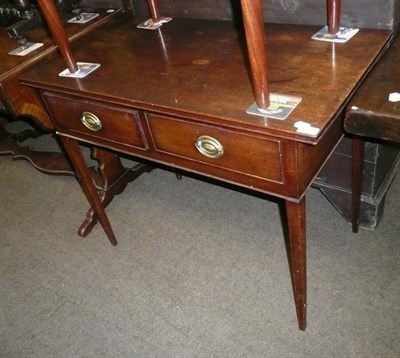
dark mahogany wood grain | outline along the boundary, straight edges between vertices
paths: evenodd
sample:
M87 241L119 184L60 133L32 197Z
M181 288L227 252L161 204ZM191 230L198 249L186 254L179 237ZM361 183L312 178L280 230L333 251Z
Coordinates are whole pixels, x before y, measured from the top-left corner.
M15 117L19 115L30 115L36 118L39 114L38 120L38 124L47 129L52 130L52 124L44 110L39 115L41 103L36 93L32 93L31 89L20 84L18 80L19 74L23 71L37 63L51 57L55 53L57 49L48 30L44 27L38 27L29 31L26 35L29 41L43 43L43 46L26 56L12 56L7 53L17 47L18 43L7 35L5 31L0 33L0 41L1 45L0 56L0 79L1 83L0 92L0 98L5 109L11 116ZM65 28L69 41L74 42L86 36L92 32L122 16L125 12L121 9L117 9L112 13L108 13L104 11L99 11L99 15L96 20L83 25L79 24L68 24ZM72 14L61 14L63 23L66 23ZM29 105L32 105L32 113L30 113Z
M265 109L269 107L270 101L267 54L265 30L264 27L264 19L262 15L262 0L241 0L243 19L246 36L247 46L251 68L251 74L255 99L258 108Z
M115 237L106 216L101 200L79 151L77 142L81 141L128 154L136 158L203 175L285 199L290 246L291 270L299 328L304 330L306 326L306 263L305 194L312 181L341 138L343 113L347 102L379 55L390 37L389 31L361 30L352 43L341 46L311 40L311 36L320 28L306 26L266 25L269 52L270 88L275 92L300 96L303 101L287 119L279 120L246 114L246 109L253 102L252 73L246 43L246 34L233 23L224 21L188 20L175 18L157 31L136 29L137 20L125 18L72 47L77 57L102 64L96 73L83 79L67 79L57 76L64 64L58 58L36 66L21 76L22 82L38 90L66 147L82 180L82 185L111 242L115 243ZM217 158L206 157L197 150L195 145L199 137L212 137L223 149L223 155ZM102 129L92 133L86 131L81 123L81 111L91 111L104 124ZM316 136L305 133L298 133L293 125L300 119L321 130ZM259 2L251 4L244 1L244 13L248 5L259 16L261 11ZM134 121L126 121L126 115L136 112ZM251 43L254 35L260 42L260 36L247 30ZM133 134L127 138L126 131L136 127Z
M0 98L1 102L0 114L10 120L27 120L27 116L44 130L24 131L20 133L8 134L3 125L7 122L0 121L0 155L10 155L15 159L26 159L38 170L47 174L76 175L69 161L62 152L46 152L32 149L21 144L26 138L33 138L55 131L54 127L36 91L19 83L18 77L21 72L41 61L46 61L56 52L56 48L47 29L43 26L31 29L26 35L28 41L44 43L42 47L25 56L12 56L7 53L19 45L15 40L9 37L5 31L0 32L0 41L1 45L0 56ZM137 168L127 169L122 167L120 159L110 155L106 150L94 149L99 165L98 171L94 168L90 168L91 175L102 194L104 207L108 204L114 196L123 190L127 184L143 172ZM122 16L124 12L121 8L121 4L116 2L114 12L109 12L110 8L104 9L97 9L99 16L94 20L86 24L72 24L67 22L73 15L69 13L61 13L62 21L66 25L65 32L71 42L76 41L103 26ZM79 232L86 235L97 221L96 216L90 215L94 209L90 209L86 219Z
M92 179L93 178L85 163L85 160L76 141L65 137L60 137L64 146L68 153L69 157L75 168L78 179L82 184L82 188L86 195L93 209L97 213L97 218L101 224L109 240L113 246L117 245L117 241L114 234L100 198L94 185Z
M0 56L0 98L1 102L0 113L10 120L15 120L21 117L28 117L36 123L43 131L31 131L29 137L42 135L49 131L55 131L48 114L43 108L43 104L37 93L30 88L19 84L18 75L24 70L43 60L52 56L56 52L56 48L47 29L43 26L34 28L25 34L29 41L43 43L42 47L25 56L14 56L7 54L19 45L16 40L9 37L5 31L0 31L0 41L1 45ZM19 143L28 137L25 133L7 134L7 140L2 142L0 146L0 155L11 155L16 159L26 159L37 169L48 174L64 174L71 175L75 174L69 162L62 153L56 152L51 153L32 150L30 147L23 146ZM84 25L70 24L65 28L69 41L75 41L118 18L123 15L123 11L117 9L113 14L100 11L97 20ZM63 12L62 17L63 23L73 15ZM2 133L7 133L1 122L0 129Z
M289 226L290 265L293 287L298 324L300 330L305 330L306 328L307 287L306 280L306 214L305 197L297 205L289 201L286 202L287 221L294 223Z
M329 33L334 34L336 34L339 30L341 14L341 0L327 0L327 9L328 29Z
M160 14L158 2L157 0L147 0L147 2L150 14L153 21L157 21L160 17Z
M96 98L112 98L114 102L163 113L179 114L214 124L216 119L227 124L302 142L315 144L341 109L345 107L349 97L390 37L390 32L373 30L363 30L348 43L339 46L311 40L311 35L318 31L318 27L266 24L266 34L268 39L270 78L270 92L302 96L302 101L290 117L283 121L273 120L262 117L246 114L246 110L254 101L244 33L238 32L234 24L226 21L217 21L174 19L157 31L146 31L137 29L135 19L125 18L110 25L107 31L97 31L85 45L74 47L75 57L102 64L95 75L82 80L64 80L57 75L65 66L58 60L36 66L29 74L29 79L23 75L24 83L32 81L44 88L59 88L68 93L79 93L82 89L89 96ZM322 129L316 137L297 133L293 123L303 119L313 126ZM114 56L104 56L110 52Z

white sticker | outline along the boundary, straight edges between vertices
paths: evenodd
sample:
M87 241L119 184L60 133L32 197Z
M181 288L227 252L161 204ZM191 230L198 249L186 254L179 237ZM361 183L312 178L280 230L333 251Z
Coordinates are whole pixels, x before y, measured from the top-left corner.
M400 100L400 93L396 92L392 92L394 93L390 93L389 96L388 100L391 102L399 102Z
M306 122L301 121L297 121L294 125L294 127L299 128L307 128L311 127L311 124L310 124Z
M308 134L314 136L315 136L319 133L320 129L316 127L310 126L312 125L308 123L303 121L296 121L298 122L294 123L294 127L297 128L296 132L304 134Z

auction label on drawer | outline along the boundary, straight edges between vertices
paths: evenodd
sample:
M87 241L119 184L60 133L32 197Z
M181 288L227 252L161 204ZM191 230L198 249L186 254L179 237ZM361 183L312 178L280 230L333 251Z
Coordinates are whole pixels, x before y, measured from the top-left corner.
M249 114L264 116L276 119L282 120L286 119L289 115L301 101L302 99L301 97L271 93L270 96L270 106L266 109L260 109L255 103L248 108L246 112Z

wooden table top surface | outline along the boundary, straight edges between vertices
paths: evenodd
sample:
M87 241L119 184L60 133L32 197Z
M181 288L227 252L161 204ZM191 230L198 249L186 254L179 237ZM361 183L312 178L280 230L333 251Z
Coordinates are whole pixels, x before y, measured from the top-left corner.
M11 38L7 33L5 28L0 28L0 42L1 46L0 53L0 80L3 80L7 78L37 62L46 56L55 51L56 48L51 35L45 25L34 28L27 32L26 37L29 42L36 42L43 43L43 45L25 56L17 56L7 54L11 51L20 46L16 39ZM105 23L110 19L122 15L122 11L120 8L114 15L107 13L104 9L99 11L99 15L95 20L84 25L78 24L71 24L66 21L74 16L72 13L59 15L62 17L68 35L71 40L78 38L97 28L100 24Z
M400 142L400 38L397 36L388 50L370 73L358 90L349 104L346 115L345 124L345 129L350 133L357 135L386 140ZM399 98L393 102L389 100L390 93Z
M363 29L346 44L335 44L312 40L311 36L320 29L319 27L292 25L266 24L268 48L270 91L276 93L303 97L302 101L286 120L279 120L246 114L246 110L254 101L250 79L247 52L243 32L229 21L174 19L156 31L136 29L137 20L130 17L124 17L72 46L76 61L100 63L101 67L84 79L65 78L57 76L65 67L60 57L36 65L21 75L22 82L39 88L65 92L113 103L125 104L141 109L167 114L179 115L204 122L224 124L282 138L313 144L317 143L331 123L343 110L354 90L392 35L389 31ZM304 121L321 130L317 136L296 133L294 123L298 121Z

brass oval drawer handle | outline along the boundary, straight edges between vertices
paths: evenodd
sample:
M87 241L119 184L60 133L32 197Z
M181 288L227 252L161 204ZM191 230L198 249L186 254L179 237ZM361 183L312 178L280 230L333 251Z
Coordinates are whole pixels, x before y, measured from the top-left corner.
M200 153L205 156L209 158L215 159L219 158L224 154L224 150L223 147L219 141L212 137L208 136L200 136L197 140L195 144L195 146Z
M100 131L102 128L102 124L100 120L97 116L90 112L83 112L81 117L81 121L83 125L87 128L92 131Z

